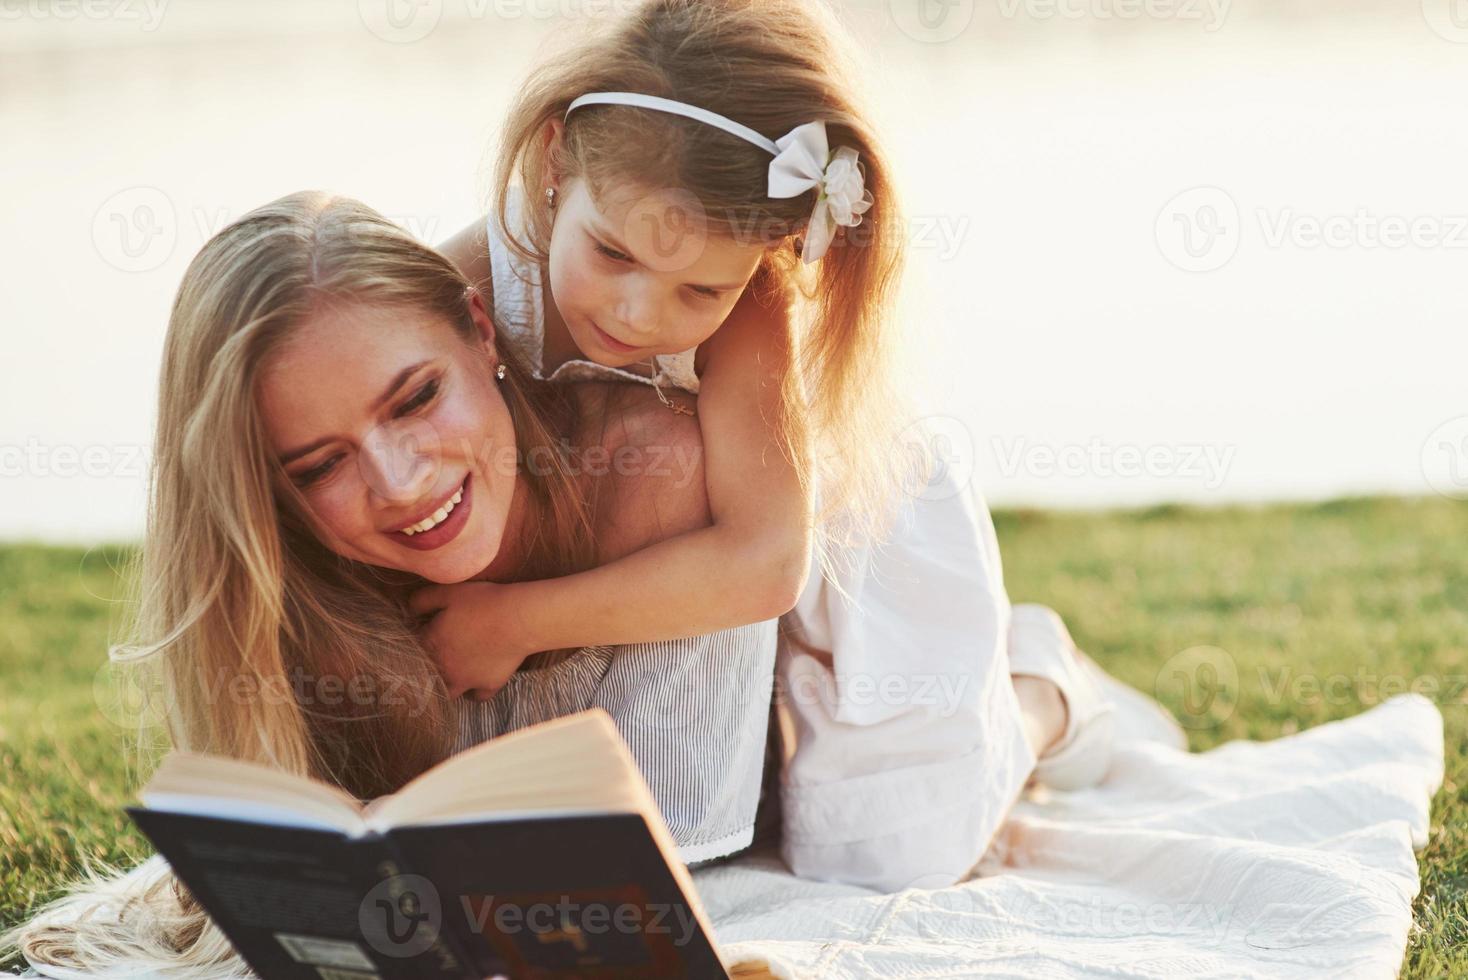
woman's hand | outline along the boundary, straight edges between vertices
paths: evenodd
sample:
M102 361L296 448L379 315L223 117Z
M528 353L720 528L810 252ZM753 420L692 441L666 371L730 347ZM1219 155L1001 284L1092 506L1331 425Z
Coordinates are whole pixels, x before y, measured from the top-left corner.
M483 581L447 585L432 585L416 590L410 598L410 609L420 615L433 615L419 629L419 634L431 652L445 680L451 700L467 693L477 700L486 700L494 696L534 650L522 633L513 603L513 587Z

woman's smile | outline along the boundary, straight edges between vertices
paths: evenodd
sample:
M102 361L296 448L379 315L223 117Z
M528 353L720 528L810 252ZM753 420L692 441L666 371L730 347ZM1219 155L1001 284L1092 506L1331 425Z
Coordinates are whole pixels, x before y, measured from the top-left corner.
M417 550L434 550L454 540L466 525L472 509L472 472L445 500L435 506L425 515L404 525L399 529L387 532L398 543Z

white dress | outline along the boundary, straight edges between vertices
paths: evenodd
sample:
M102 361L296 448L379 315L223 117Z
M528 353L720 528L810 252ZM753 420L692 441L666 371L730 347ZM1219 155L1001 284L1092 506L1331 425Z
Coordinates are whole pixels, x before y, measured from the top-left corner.
M896 519L883 546L850 550L840 558L839 589L823 578L818 560L794 610L783 619L784 631L832 655L833 671L786 641L779 645L774 694L788 746L780 786L782 856L797 875L892 891L910 886L941 887L970 875L1020 794L1036 760L1026 740L1008 666L1010 614L995 533L987 507L975 489L954 484L951 470L940 469L924 494L895 501ZM538 377L548 381L625 380L698 390L692 350L629 369L614 369L583 360L568 361L546 377L543 372L544 312L540 271L508 248L491 216L488 233L496 315L506 336ZM511 197L509 219L516 222L523 196Z

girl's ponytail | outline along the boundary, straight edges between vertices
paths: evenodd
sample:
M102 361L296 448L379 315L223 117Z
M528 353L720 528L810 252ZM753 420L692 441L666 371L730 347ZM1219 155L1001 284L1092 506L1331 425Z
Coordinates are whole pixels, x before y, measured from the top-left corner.
M856 148L873 204L857 226L840 228L829 250L815 263L811 313L800 351L800 367L809 390L820 393L809 402L808 417L822 464L821 512L829 532L839 527L858 536L879 534L890 515L890 497L903 475L893 467L898 436L908 416L894 380L893 366L899 361L893 317L904 263L905 220L886 159L872 135L850 126L830 126L832 145Z

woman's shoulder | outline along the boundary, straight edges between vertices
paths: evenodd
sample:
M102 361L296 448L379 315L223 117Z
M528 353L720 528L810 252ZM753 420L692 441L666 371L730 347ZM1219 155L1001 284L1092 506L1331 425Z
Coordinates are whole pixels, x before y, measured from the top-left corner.
M696 417L670 410L652 387L640 384L586 383L577 386L585 423L578 464L585 479L598 481L595 490L599 559L605 563L665 539L710 525L711 521L704 475L703 441ZM697 400L684 392L664 391L670 403L693 409Z

